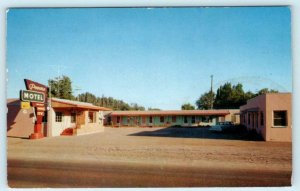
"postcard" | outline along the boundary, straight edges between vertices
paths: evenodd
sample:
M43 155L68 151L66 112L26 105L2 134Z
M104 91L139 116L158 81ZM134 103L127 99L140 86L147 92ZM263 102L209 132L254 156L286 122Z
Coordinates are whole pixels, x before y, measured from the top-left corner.
M7 59L6 64L8 73L7 92L7 176L8 186L14 188L103 188L214 187L262 187L291 186L292 164L292 87L291 9L287 6L263 6L259 7L165 7L97 8L10 8L7 12Z

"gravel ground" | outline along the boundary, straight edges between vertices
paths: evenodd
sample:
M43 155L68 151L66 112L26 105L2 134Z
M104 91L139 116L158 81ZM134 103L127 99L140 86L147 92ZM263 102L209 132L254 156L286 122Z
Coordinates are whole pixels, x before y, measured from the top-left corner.
M243 140L241 136L217 134L208 131L207 128L149 128L105 128L105 132L74 137L68 136L46 138L39 140L33 140L14 138L8 138L8 161L13 160L25 160L46 161L53 162L58 161L62 162L97 163L105 163L116 164L125 163L139 165L153 165L157 168L175 167L186 168L196 168L238 170L246 172L253 170L264 172L284 172L290 174L292 169L292 144L285 142L271 142Z

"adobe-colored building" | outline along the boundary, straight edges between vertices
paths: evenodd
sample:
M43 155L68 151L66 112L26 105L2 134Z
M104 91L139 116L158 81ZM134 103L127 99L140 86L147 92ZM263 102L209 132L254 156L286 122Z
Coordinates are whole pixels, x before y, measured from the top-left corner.
M33 131L34 127L34 115L32 109L28 110L23 109L25 110L20 109L21 105L20 100L16 99L8 99L7 102L7 136L13 137L17 137L28 138ZM42 129L44 134L47 134L46 130L44 130L44 126L46 128L45 122L44 124L43 122L43 127Z
M239 110L175 110L171 111L116 111L108 112L105 116L105 125L110 125L116 127L136 127L164 127L177 125L180 126L200 126L213 125L220 121L231 121L235 123L239 123Z
M241 115L241 124L245 125L248 130L254 130L263 137L265 141L283 141L292 142L292 122L291 115L292 117L291 97L291 93L268 93L263 95L258 96L247 101L247 104L240 107Z
M68 100L62 99L52 98L48 100L48 105L52 105L48 109L44 114L42 132L45 137L57 136L64 135L78 135L91 133L104 131L103 122L103 111L107 111L111 109L95 106L93 104L75 101ZM8 99L7 102L8 111L7 116L7 136L18 137L27 137L33 132L34 126L34 115L33 108L27 109L20 109L20 100L16 99Z

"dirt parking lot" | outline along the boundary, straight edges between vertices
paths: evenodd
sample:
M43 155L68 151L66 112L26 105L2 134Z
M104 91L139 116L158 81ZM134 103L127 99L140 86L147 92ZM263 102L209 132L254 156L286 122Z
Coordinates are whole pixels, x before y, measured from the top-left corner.
M185 186L289 186L292 167L292 150L291 143L255 141L244 140L239 136L216 134L210 132L205 128L185 128L105 128L105 132L74 137L55 137L32 141L32 140L8 137L8 184L13 187L162 187ZM63 179L57 179L55 175L47 177L58 172L62 174L70 171L73 168L72 174L65 174ZM82 178L81 176L89 177L91 178Z

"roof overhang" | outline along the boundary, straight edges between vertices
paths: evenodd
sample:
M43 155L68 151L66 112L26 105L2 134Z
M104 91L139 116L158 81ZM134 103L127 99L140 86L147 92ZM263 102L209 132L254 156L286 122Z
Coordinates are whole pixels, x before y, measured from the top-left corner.
M110 111L111 109L103 107L100 107L92 105L84 105L68 103L61 101L56 100L52 100L51 103L52 108L59 109L72 109L85 110L102 111Z
M222 111L214 110L179 110L177 111L114 111L109 115L114 116L224 116L229 114L231 113L227 110L220 110Z
M255 107L253 108L249 108L241 111L241 113L252 112L256 112L260 111L259 107Z

